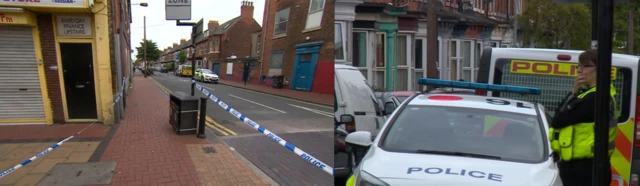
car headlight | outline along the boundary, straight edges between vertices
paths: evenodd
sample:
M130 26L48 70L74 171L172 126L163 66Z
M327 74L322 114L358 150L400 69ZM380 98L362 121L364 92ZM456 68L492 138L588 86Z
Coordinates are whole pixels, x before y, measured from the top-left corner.
M376 177L366 172L367 171L360 170L360 168L358 168L357 170L356 168L355 179L355 186L390 186L390 185Z

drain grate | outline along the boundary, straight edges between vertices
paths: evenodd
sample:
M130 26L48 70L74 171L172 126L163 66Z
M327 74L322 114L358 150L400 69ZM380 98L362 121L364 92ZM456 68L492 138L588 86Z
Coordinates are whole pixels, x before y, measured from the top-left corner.
M216 152L214 147L203 147L203 151L207 154L214 153Z

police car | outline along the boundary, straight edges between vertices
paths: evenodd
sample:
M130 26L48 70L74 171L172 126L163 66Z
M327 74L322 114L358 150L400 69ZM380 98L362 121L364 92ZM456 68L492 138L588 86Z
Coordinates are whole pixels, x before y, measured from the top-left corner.
M355 158L358 165L353 174L357 186L435 185L442 186L557 186L562 185L558 173L557 167L550 156L551 152L546 135L550 120L542 105L517 100L464 94L455 94L426 93L413 95L392 113L376 138L372 141L371 133L367 131L359 131L349 134L345 140L351 147L368 149L366 155ZM540 90L535 88L475 83L423 78L418 81L422 85L448 86L447 87L528 94L540 94Z

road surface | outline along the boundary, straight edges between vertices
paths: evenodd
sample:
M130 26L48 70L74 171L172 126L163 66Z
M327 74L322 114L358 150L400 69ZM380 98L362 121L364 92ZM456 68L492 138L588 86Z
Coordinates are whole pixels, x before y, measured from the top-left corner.
M231 107L270 131L299 148L329 165L333 167L333 108L327 106L285 98L219 84L197 82L214 95ZM275 181L282 185L333 185L333 177L327 173L306 161L287 149L238 119L210 100L207 104L207 126L217 135L234 149ZM151 78L152 82L157 83L160 89L167 93L180 91L190 94L190 77L178 77L171 74L157 72ZM196 89L196 96L201 97L205 95Z

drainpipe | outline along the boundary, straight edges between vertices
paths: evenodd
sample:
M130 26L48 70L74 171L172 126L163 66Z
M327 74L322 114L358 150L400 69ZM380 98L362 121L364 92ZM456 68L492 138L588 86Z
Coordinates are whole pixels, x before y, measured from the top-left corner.
M260 56L261 63L260 61L261 65L259 75L259 81L261 85L263 83L262 80L264 65L264 57L266 45L265 46L266 38L266 34L262 34L262 38L263 42L260 44L262 44L261 57ZM265 28L267 27L269 18L270 2L270 0L266 0L266 15L264 21L264 25L262 25L263 32L261 33L266 33L266 32Z

